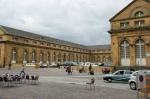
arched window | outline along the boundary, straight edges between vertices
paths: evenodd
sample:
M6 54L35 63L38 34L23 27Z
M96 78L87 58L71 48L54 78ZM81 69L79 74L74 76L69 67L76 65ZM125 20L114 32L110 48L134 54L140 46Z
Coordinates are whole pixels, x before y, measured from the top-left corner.
M50 53L48 51L47 56L47 62L49 65L50 61Z
M90 61L89 60L88 56L86 56L86 62Z
M71 61L71 57L69 53L68 56L68 61Z
M139 58L145 58L145 44L143 40L140 39L136 41L136 57Z
M56 53L54 51L53 56L53 61L56 62Z
M109 56L108 59L109 62L113 61L111 60L111 56Z
M82 60L80 53L79 55L79 62L81 62L81 58Z
M63 58L63 62L67 61L66 60L66 54L64 52Z
M125 40L121 42L121 50L120 48L121 52L120 50L121 56L122 59L126 59L130 57L130 54L129 45L128 41Z
M17 50L16 49L12 49L12 63L16 63L17 57Z
M106 59L104 55L103 57L103 63L107 62L106 61Z
M32 55L32 63L35 63L36 59L36 54L35 50L33 50Z
M40 63L43 63L44 61L44 53L42 51L40 54Z
M98 55L97 60L97 62L100 62L100 57Z
M58 62L61 62L61 53L59 53L58 56Z
M79 59L77 53L76 56L76 61L79 62Z
M145 42L142 40L140 39L136 41L136 64L141 66L145 66L146 65L146 61L145 56L146 58L145 51Z
M144 13L141 11L137 11L139 12L136 12L134 16L136 17L140 17L144 16Z
M27 63L28 61L28 53L26 49L23 54L23 63Z
M32 63L35 63L36 59L36 53L34 49L32 52Z
M74 62L75 61L75 57L73 53L72 55L72 61Z

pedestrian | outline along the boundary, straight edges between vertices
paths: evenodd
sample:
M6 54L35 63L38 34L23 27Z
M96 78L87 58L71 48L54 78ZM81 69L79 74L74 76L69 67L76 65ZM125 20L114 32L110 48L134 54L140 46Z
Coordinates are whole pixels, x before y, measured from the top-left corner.
M91 74L92 66L90 63L89 70L89 74Z
M11 61L8 66L8 69L11 70Z
M66 72L68 72L68 75L72 74L72 71L71 66L69 66L66 68Z
M25 71L25 67L23 65L22 71L21 69L20 75L23 79L24 78L26 74Z

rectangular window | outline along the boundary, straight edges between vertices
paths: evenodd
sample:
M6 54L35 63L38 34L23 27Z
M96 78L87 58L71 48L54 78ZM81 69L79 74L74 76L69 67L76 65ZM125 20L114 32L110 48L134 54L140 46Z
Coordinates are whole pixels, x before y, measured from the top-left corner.
M120 23L120 28L123 29L130 27L129 26L129 22L123 22L125 23Z
M140 21L135 21L135 26L137 27L141 27L145 25L145 21L143 20L138 20Z
M47 46L51 46L51 44L47 43Z
M18 38L16 37L11 38L15 41L18 41Z
M33 44L37 44L37 42L35 41L33 41Z
M24 42L26 43L30 42L28 40L24 39Z
M56 47L56 44L53 44L53 47Z
M61 45L59 45L59 48L61 48Z
M2 39L4 38L0 37L0 41L4 40Z
M40 42L40 45L44 45L44 42Z

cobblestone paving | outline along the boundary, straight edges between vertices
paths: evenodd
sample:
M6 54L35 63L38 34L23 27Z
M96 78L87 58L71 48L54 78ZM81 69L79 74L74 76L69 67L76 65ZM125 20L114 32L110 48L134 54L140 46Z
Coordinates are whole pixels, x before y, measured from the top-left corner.
M23 85L19 87L9 88L1 88L0 91L0 99L136 99L136 95L134 91L130 91L110 88L102 87L96 87L96 91L92 90L93 91L86 89L86 87L82 85L71 84L55 83L42 83L39 85Z
M137 99L136 95L136 91L134 91L130 90L128 84L114 83L108 83L104 82L101 78L102 76L101 74L97 74L94 76L90 76L86 74L88 73L80 74L79 73L74 71L73 75L69 76L65 73L65 70L61 69L26 69L26 73L33 74L39 74L40 76L40 84L38 85L32 85L24 84L18 87L4 88L0 88L0 99ZM96 90L90 90L85 87L85 83L92 77L94 77L96 78L96 82L95 87L96 85ZM0 74L7 73L5 72L16 74L14 73L19 73L21 69L14 69L10 71L5 69L0 69Z

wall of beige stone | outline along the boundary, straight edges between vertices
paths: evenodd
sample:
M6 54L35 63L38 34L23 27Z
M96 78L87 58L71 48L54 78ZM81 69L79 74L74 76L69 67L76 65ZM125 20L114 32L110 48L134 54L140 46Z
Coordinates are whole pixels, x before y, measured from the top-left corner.
M140 39L144 40L145 44L145 49L146 55L149 53L150 53L150 31L139 31L137 32L133 32L123 33L117 34L112 36L112 53L113 65L116 66L120 65L120 58L121 60L120 55L120 44L124 38L129 42L130 46L130 56L131 64L129 65L134 66L136 65L136 60L135 49L136 51L135 46L136 40L138 40L140 36ZM146 56L146 60L147 65L150 65L150 56Z
M136 50L135 46L135 42L139 39L140 39L144 40L145 44L146 60L146 65L149 66L150 66L150 56L146 55L149 53L150 53L150 29L146 29L146 28L141 27L141 29L140 29L136 27L135 26L135 21L144 20L145 20L145 22L144 27L150 27L150 3L149 3L145 0L136 0L133 4L127 7L126 9L122 10L121 11L116 17L111 20L111 30L116 30L118 31L113 31L111 35L111 44L112 56L113 66L119 66L121 65L120 44L123 40L127 40L128 41L130 46L129 45L130 53L130 66L136 66L136 59L135 50ZM127 29L122 30L119 24L123 22L129 22L129 27L125 28ZM136 17L134 16L137 11L141 11L144 12L144 16L142 17ZM130 29L133 29L135 30L130 31ZM135 29L133 28L137 28L138 29Z
M2 65L8 66L8 65L11 61L12 53L12 49L16 48L17 54L16 64L11 63L13 64L11 65L16 67L20 66L23 66L23 61L24 51L27 50L28 54L28 63L32 63L32 53L34 49L36 52L36 63L38 64L40 61L40 53L43 52L44 54L44 61L46 64L48 57L48 52L50 55L50 61L49 61L50 63L54 62L58 63L58 55L60 54L61 57L59 63L62 63L63 61L63 55L66 54L66 61L70 61L83 62L89 62L91 57L91 54L80 53L76 52L69 52L60 50L52 49L40 48L42 47L28 46L23 44L11 43L10 43L1 44L1 53L0 57L1 59L0 64L2 68L4 66ZM111 56L111 54L110 53L106 53L104 54L94 54L94 57L92 58L97 58L98 56L102 58L104 55L106 58ZM56 55L56 60L54 60L54 51ZM97 61L94 62L96 62L100 61L97 59L93 59ZM5 56L5 63L3 62L4 60L3 56L4 58ZM70 58L69 60L69 55L71 55ZM74 55L74 59L73 57L72 55ZM78 59L77 57L78 55Z

